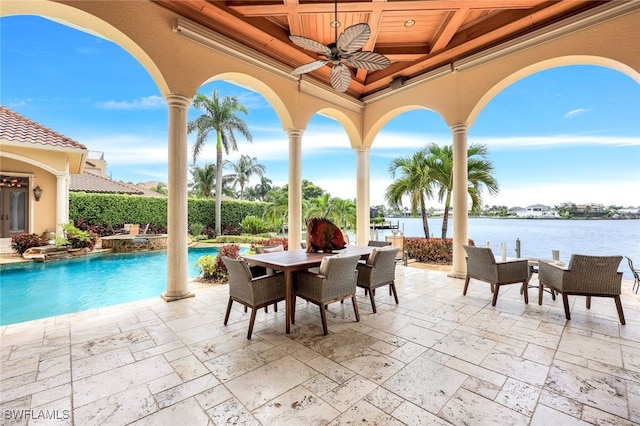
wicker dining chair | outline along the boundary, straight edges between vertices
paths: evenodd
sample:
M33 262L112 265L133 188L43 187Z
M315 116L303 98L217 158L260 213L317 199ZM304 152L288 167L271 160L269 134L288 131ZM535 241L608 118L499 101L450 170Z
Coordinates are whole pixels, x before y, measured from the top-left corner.
M247 339L251 339L252 332L254 325L257 310L274 303L277 312L277 302L285 300L285 291L284 274L275 274L253 277L250 269L248 265L244 260L230 258L223 255L222 260L228 271L229 293L229 299L223 325L227 325L231 310L232 305L234 301L242 304L247 308L251 308L251 313Z
M324 335L328 334L326 311L327 306L331 303L351 298L356 319L359 323L359 312L356 297L356 288L358 272L356 268L360 255L349 256L341 255L323 257L318 273L307 271L296 272L294 276L295 287L294 291L295 295L319 306L321 316ZM294 299L293 309L294 317L296 304Z
M528 284L531 274L527 259L518 259L507 261L497 262L491 249L489 248L464 245L467 256L466 260L467 264L467 272L463 291L463 295L466 295L470 279L474 279L490 283L492 294L493 292L492 306L496 305L500 287L503 285L521 283L524 296L525 303L528 304Z
M623 256L596 256L572 254L567 270L540 260L539 271L539 289L538 304L542 305L543 291L545 286L562 294L566 320L571 320L568 299L568 295L586 296L586 306L589 310L591 306L591 297L610 297L614 299L621 324L626 324L620 298L621 290L622 273L617 271Z
M628 265L634 277L634 283L631 291L635 291L636 295L638 293L638 289L640 289L640 277L639 272L635 269L632 261L631 258L625 256L628 261Z
M357 266L358 273L357 286L365 289L365 294L369 294L372 307L373 313L377 313L375 301L375 290L376 288L388 285L390 292L394 297L396 305L399 303L395 286L395 278L396 256L399 250L397 247L381 247L373 249L366 263L358 263Z

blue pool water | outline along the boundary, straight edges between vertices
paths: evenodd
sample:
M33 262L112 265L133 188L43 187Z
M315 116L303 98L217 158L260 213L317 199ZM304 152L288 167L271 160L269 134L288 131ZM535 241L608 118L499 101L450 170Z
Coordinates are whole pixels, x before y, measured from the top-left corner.
M44 263L31 263L25 266L5 266L0 269L0 326L25 321L87 310L159 296L166 289L167 271L166 252L92 255L83 257ZM196 261L200 256L217 254L217 248L190 248L188 256L189 278L198 277L198 270L195 266Z

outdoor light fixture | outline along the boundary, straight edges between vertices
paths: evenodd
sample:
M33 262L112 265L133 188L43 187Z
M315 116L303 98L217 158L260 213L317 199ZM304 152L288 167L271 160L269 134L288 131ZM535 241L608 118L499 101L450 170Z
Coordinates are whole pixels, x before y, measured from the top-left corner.
M38 185L33 189L34 195L36 201L40 201L43 191Z

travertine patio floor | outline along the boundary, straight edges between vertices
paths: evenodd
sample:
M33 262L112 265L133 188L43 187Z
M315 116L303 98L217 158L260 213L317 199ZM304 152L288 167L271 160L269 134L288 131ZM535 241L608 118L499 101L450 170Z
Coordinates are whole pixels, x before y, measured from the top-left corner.
M318 307L298 301L296 322L288 336L284 332L284 304L277 312L260 310L252 340L245 339L249 315L236 303L228 326L222 326L228 294L227 285L197 290L195 298L169 303L158 299L1 327L1 424L75 424L224 425L228 424L267 425L366 425L483 424L518 425L640 424L640 296L631 293L631 283L625 280L622 301L628 325L620 326L612 299L594 298L590 312L584 308L585 298L571 297L572 321L565 320L560 297L554 302L547 293L542 307L537 305L537 290L530 289L531 304L524 305L517 285L505 287L495 308L490 305L489 285L472 280L468 296L462 296L463 280L450 278L442 272L397 266L397 285L401 304L395 305L385 288L377 291L378 313L373 314L367 297L358 289L361 322L355 323L351 303L330 305L330 334L323 337ZM20 416L41 417L35 421L18 420ZM42 420L51 415L59 420Z

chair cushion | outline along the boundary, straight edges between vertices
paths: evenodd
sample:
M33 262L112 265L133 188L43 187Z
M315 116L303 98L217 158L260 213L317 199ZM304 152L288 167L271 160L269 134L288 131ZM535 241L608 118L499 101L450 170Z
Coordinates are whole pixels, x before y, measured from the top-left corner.
M373 265L377 256L378 252L379 252L380 248L373 248L366 261L366 264L369 265Z
M330 259L334 256L324 256L322 259L319 269L319 274L322 275L326 275L327 270L329 265Z
M264 248L263 251L265 253L280 252L284 251L284 248L282 244L279 244L279 245L272 247Z

